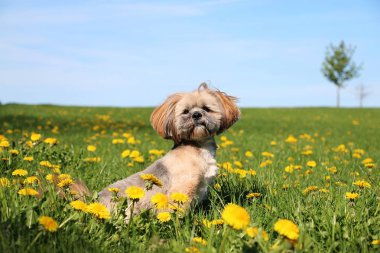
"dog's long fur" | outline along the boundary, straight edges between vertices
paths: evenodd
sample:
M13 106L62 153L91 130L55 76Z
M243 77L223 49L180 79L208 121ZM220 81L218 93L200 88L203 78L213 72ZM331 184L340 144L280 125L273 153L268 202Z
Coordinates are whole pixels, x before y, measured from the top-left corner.
M125 197L125 189L131 186L138 186L144 188L145 182L140 178L141 174L152 174L161 180L163 187L154 186L151 190L147 191L145 196L136 203L134 211L138 213L152 207L151 197L158 192L165 194L169 197L173 192L179 192L187 194L190 200L188 204L195 201L203 201L207 195L207 186L212 184L218 170L215 158L216 148L214 136L227 129L239 119L240 112L236 104L236 98L217 90L209 89L206 84L202 83L197 90L187 93L177 93L168 97L164 103L155 109L151 116L151 124L158 134L167 139L173 139L174 147L164 156L145 169L124 179L111 184L99 193L100 200L109 210L113 210L112 194L107 189L113 187L120 189L118 196Z

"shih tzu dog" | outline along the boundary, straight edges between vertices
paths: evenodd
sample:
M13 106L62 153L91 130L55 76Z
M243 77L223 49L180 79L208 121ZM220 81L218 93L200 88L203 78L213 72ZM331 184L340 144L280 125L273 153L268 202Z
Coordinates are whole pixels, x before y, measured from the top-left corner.
M152 189L146 192L145 196L138 201L134 208L134 212L138 213L146 209L152 208L151 197L157 193L162 193L168 196L175 192L183 193L188 195L190 202L200 202L206 198L209 185L212 185L218 169L215 157L217 146L213 136L221 133L235 123L239 118L240 112L236 104L236 98L219 91L208 88L207 84L202 83L197 90L187 93L177 93L168 97L164 103L155 109L150 118L153 127L163 138L174 140L174 147L164 156L145 169L124 179L111 184L99 193L99 200L111 211L114 207L112 196L108 188L119 188L118 197L126 197L125 189L131 186L138 186L144 189L145 183L140 176L144 174L154 174L162 183L161 187L154 185Z

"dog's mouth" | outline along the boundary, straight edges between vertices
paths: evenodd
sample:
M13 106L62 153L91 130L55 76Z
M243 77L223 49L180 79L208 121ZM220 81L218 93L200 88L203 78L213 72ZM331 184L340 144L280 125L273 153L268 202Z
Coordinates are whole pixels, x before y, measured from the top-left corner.
M178 136L180 139L187 140L197 140L195 141L201 140L205 138L207 138L216 134L218 130L218 125L217 123L212 121L205 118L200 118L202 119L188 119L182 122L179 127Z

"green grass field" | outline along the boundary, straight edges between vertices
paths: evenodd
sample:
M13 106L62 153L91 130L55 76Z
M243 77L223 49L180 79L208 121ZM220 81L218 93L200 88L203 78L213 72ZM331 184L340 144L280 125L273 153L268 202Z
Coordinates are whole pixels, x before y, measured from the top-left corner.
M49 180L48 174L67 174L86 183L94 195L85 200L86 204L96 202L96 193L111 183L146 167L160 156L155 150L170 150L172 142L161 139L150 126L149 119L152 108L109 108L3 105L0 110L0 252L285 252L380 252L380 242L380 109L345 109L317 108L283 109L242 109L242 118L229 130L216 138L218 144L217 159L220 169L215 185L211 189L208 201L202 205L193 207L183 214L173 213L169 222L160 222L152 212L146 212L133 218L133 222L128 225L123 222L123 211L106 219L98 218L93 214L75 209L70 204L74 199L68 192L63 198L58 195L57 190ZM234 203L242 207L249 213L250 221L247 227L236 229L221 221L221 214L228 203ZM58 228L53 232L38 221L41 216L49 216L57 222ZM296 228L283 227L281 232L273 226L281 219L287 219L295 224ZM140 155L121 157L124 150L138 151ZM19 190L29 188L39 191L39 196L30 196L31 192ZM27 175L12 175L16 169L27 170ZM297 234L297 239L290 240L288 234L290 230ZM96 150L88 151L88 145L96 146ZM60 191L67 191L67 186L62 186Z

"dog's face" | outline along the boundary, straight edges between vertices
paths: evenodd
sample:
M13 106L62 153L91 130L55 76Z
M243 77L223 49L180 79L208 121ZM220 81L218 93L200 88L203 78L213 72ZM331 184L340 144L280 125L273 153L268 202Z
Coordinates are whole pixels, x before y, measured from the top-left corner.
M172 95L161 105L154 110L151 116L151 122L153 127L159 134L165 138L171 139L176 143L183 141L200 141L208 137L221 133L237 121L240 115L240 111L236 105L236 98L229 96L222 92L209 89L206 84L201 84L197 91L186 93L177 93Z

